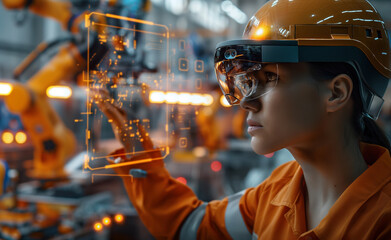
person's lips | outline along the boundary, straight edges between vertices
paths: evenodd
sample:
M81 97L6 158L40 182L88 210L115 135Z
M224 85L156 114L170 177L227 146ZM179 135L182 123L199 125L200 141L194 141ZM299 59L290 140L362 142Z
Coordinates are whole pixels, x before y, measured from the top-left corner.
M248 126L253 127L263 127L259 122L249 119L247 120Z
M250 135L254 135L253 134L255 131L260 129L264 127L258 122L250 119L247 120L248 126L248 132Z

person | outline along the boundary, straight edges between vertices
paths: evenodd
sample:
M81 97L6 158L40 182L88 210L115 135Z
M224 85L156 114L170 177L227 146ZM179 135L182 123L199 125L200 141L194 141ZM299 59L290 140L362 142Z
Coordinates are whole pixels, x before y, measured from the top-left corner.
M218 81L223 92L231 104L240 104L248 113L248 131L251 136L251 146L257 154L267 154L286 147L296 159L279 167L261 184L220 200L205 202L200 201L191 189L172 178L164 167L163 160L137 164L130 166L145 172L144 178L123 178L127 192L142 221L157 239L368 239L391 239L391 171L390 144L376 123L383 101L382 97L391 76L389 42L383 21L374 7L366 0L276 0L268 2L258 10L248 23L241 40L231 40L218 45L215 54L215 68ZM122 115L107 101L101 101L98 106L110 117L120 119ZM120 174L129 174L129 166L115 168ZM135 160L122 158L110 163L130 161ZM121 120L113 128L121 132ZM152 148L150 139L144 133L148 147ZM156 150L149 158L158 158Z

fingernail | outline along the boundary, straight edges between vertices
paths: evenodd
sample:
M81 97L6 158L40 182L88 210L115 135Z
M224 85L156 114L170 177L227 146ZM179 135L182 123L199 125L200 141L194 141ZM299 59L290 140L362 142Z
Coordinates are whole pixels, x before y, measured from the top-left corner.
M118 163L122 162L122 161L121 157L119 157L115 159L114 162L114 163Z
M147 172L145 170L139 169L131 169L129 172L129 174L133 176L135 178L145 178L147 176Z

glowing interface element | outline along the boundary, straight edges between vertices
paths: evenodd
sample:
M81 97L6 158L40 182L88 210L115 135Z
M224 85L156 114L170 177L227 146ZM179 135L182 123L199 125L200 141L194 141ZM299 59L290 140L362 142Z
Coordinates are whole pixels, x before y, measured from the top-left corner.
M84 114L87 118L86 140L87 150L84 166L84 170L97 171L142 163L146 163L165 158L169 152L169 146L168 142L170 109L168 104L159 105L159 111L152 111L160 114L158 123L151 120L157 117L148 113L151 99L157 99L162 98L157 95L150 94L155 89L165 93L169 92L170 67L169 62L169 32L166 26L148 21L120 16L93 12L86 16L85 26L88 30L87 39L98 42L88 46L88 58L86 75L84 80L88 88L87 93L87 110ZM98 151L99 143L95 133L98 125L102 131L110 130L112 134L119 134L121 141L127 141L129 146L124 152L113 154L103 151ZM111 130L111 124L118 120L106 109L114 109L124 115L121 129ZM116 158L133 158L137 160L116 162ZM170 97L165 94L161 103L169 103ZM158 133L150 135L150 131L158 129ZM113 162L107 164L106 159ZM146 54L149 59L143 59ZM114 146L110 151L115 150Z

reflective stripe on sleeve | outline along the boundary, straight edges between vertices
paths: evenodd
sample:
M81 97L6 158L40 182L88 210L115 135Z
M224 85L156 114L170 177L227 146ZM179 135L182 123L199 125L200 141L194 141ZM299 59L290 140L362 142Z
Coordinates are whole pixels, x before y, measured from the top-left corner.
M179 239L182 240L196 240L197 236L197 232L200 224L205 214L207 203L203 203L203 204L196 208L187 218L181 229Z
M245 191L245 190L228 197L228 203L225 214L225 223L227 232L229 233L233 240L237 240L252 239L252 236L245 224L239 208L239 202Z

